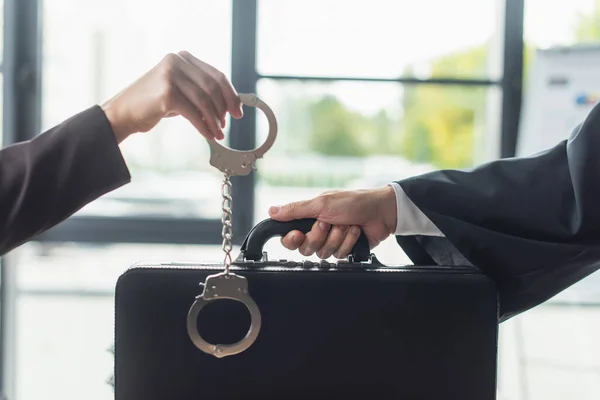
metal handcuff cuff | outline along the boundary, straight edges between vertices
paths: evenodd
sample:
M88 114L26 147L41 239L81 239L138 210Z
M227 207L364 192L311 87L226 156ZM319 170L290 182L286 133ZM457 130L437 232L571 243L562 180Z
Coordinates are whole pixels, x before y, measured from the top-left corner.
M195 300L188 312L187 321L187 329L189 337L195 346L204 352L219 358L237 354L243 352L251 346L258 336L262 322L260 310L250 295L246 278L230 271L232 243L232 201L230 176L245 176L255 169L254 163L263 156L273 145L277 135L277 121L271 108L254 94L238 94L242 104L258 108L266 115L269 125L269 132L266 141L258 148L248 151L241 151L225 147L213 139L207 139L211 150L210 164L225 174L225 178L222 187L222 223L223 249L225 253L224 272L207 276L204 283L200 283L203 287L203 291ZM234 344L212 344L205 341L198 332L197 325L197 320L200 310L210 302L221 299L235 300L242 303L248 308L251 318L250 328L244 338Z

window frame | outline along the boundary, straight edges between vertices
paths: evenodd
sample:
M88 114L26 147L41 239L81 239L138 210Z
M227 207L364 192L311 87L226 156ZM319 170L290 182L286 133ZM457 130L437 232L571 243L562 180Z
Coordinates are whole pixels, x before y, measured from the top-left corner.
M504 14L502 30L502 67L500 80L439 78L433 79L399 78L393 79L358 77L260 75L257 70L257 16L258 0L232 0L232 56L231 79L238 92L255 92L260 79L308 81L338 81L391 82L414 85L445 85L498 87L502 95L499 157L503 158L515 156L523 88L523 50L524 0L504 0ZM3 144L7 145L33 138L38 134L41 125L42 37L43 30L41 14L43 10L42 0L4 0L4 46L2 67L3 79ZM85 217L73 216L33 240L41 242L136 243L193 244L220 244L221 220L102 217ZM13 398L11 369L13 344L11 331L14 327L14 299L17 289L14 275L9 267L10 256L0 259L0 323L0 398ZM239 245L254 223L255 188L256 178L254 174L244 177L233 177L233 205L244 203L244 207L233 213L234 243ZM241 150L249 150L256 147L256 110L250 107L242 120L232 119L229 146Z

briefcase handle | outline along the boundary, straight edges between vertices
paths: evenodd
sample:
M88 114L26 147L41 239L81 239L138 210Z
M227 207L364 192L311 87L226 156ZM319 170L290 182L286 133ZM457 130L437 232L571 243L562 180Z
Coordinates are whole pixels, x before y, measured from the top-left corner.
M262 221L255 226L247 235L241 247L241 256L246 260L260 261L263 256L263 247L267 241L276 236L284 236L293 230L297 230L306 233L310 231L317 220L313 218L299 219L285 222L273 220L269 218ZM370 258L370 248L368 240L365 234L361 231L359 238L353 248L351 253L352 261L357 262L367 262Z

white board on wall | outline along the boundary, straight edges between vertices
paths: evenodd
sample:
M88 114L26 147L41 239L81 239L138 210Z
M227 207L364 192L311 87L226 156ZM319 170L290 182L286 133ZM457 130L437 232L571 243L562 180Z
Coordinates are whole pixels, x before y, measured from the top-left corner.
M522 111L516 153L518 157L529 156L553 147L561 141L569 138L574 127L583 122L590 110L600 99L600 46L574 46L576 47L545 49L537 52L525 86Z

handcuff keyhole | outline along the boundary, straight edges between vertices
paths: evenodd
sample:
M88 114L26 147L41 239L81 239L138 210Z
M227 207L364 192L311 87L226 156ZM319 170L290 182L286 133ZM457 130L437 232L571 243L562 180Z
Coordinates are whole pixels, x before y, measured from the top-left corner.
M216 344L233 344L243 339L246 335L250 327L251 321L250 312L244 304L238 301L227 299L216 299L209 302L200 310L197 320L197 325L198 332L203 339L209 343Z

